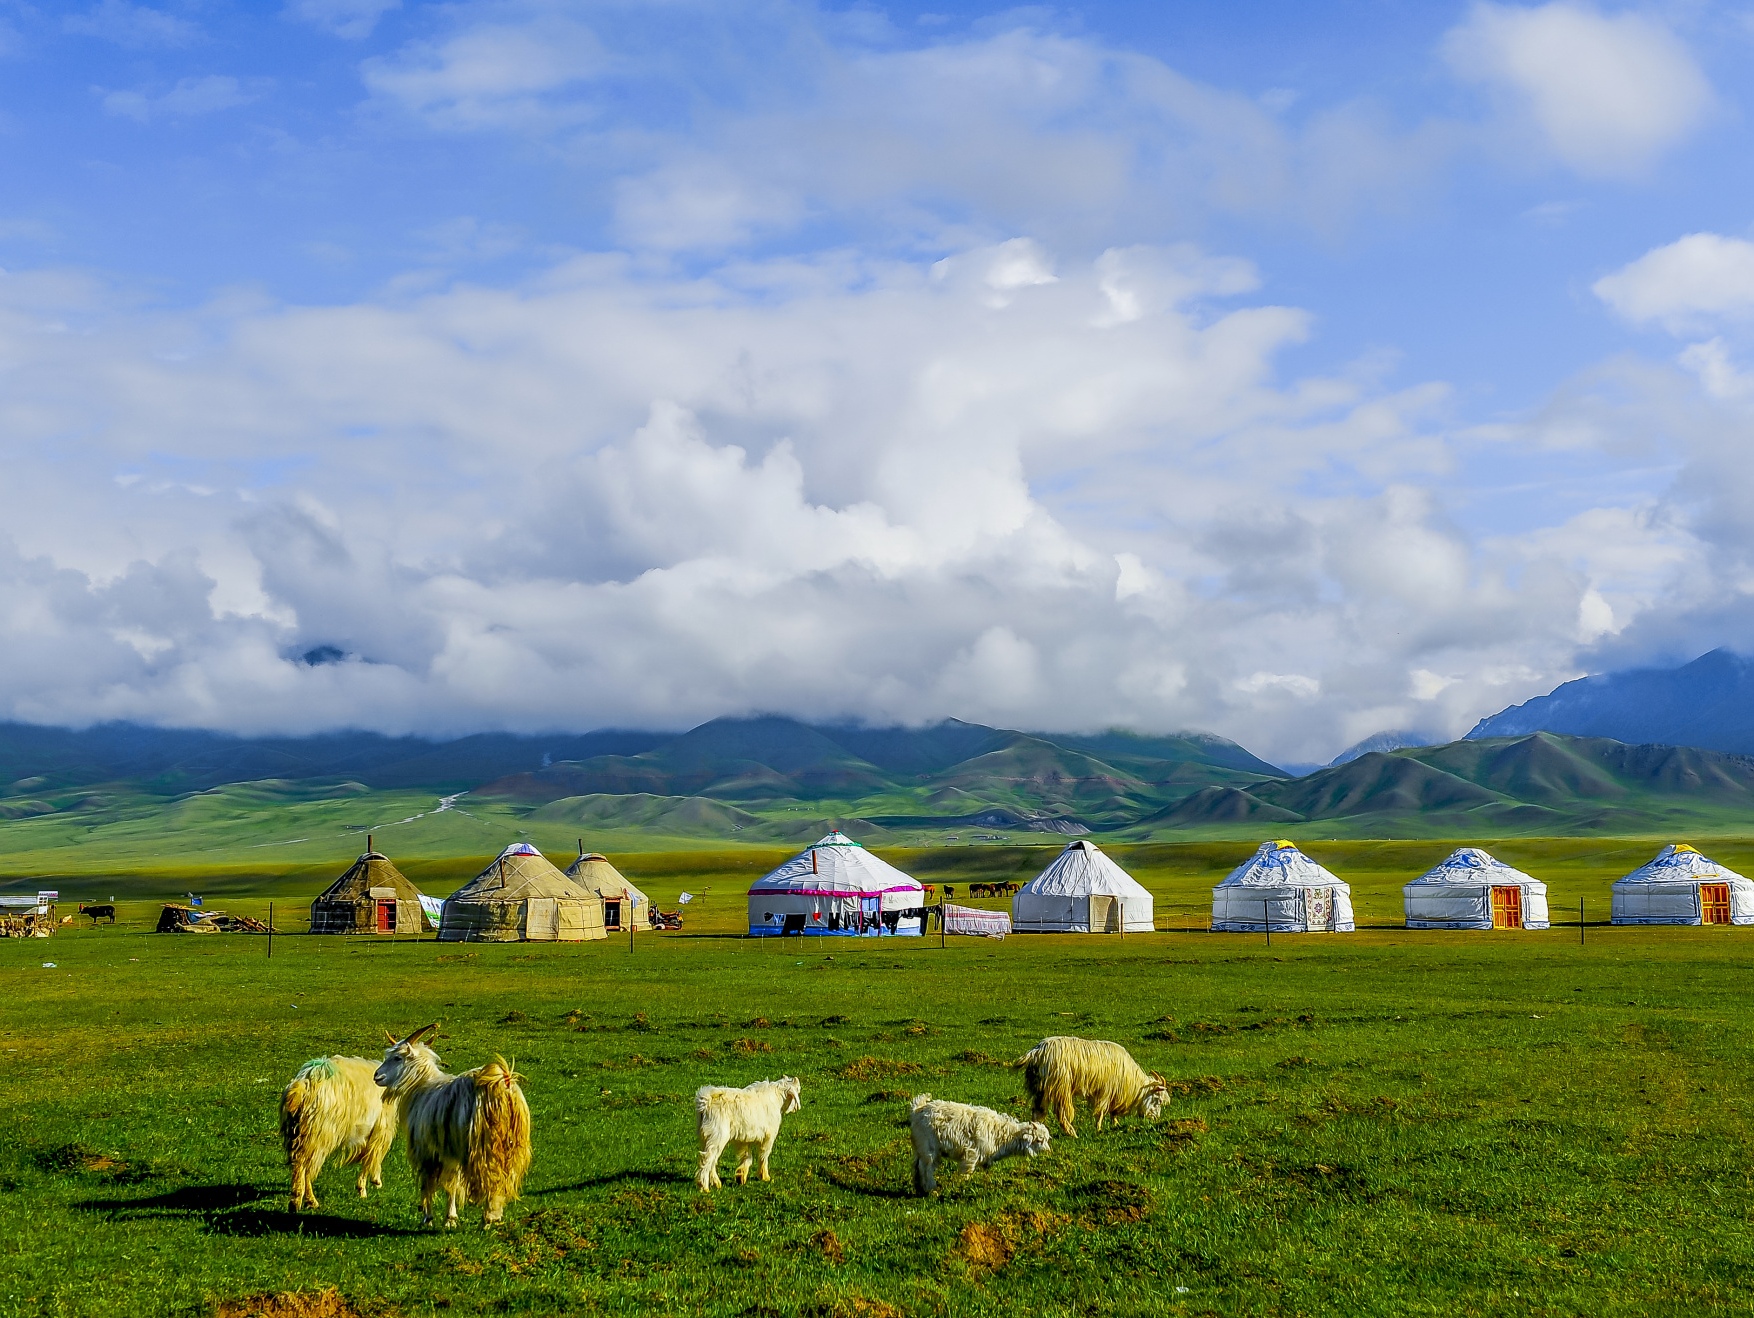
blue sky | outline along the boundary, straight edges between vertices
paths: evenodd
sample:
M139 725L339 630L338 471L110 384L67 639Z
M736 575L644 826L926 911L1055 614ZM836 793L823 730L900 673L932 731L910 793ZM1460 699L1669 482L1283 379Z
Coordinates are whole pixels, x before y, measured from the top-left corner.
M1754 284L1747 106L1754 10L1722 4L1108 4L1026 8L342 0L36 5L0 0L0 441L12 476L0 497L0 636L17 659L0 681L0 714L49 723L113 718L250 730L364 726L445 734L490 727L674 726L754 709L907 723L951 716L1040 728L1210 728L1284 760L1317 760L1382 727L1445 735L1581 672L1753 645L1747 348Z

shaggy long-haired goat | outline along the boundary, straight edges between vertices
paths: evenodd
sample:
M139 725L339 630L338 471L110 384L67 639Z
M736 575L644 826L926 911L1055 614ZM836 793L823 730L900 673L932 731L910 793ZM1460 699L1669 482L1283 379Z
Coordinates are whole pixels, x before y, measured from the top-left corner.
M382 1186L381 1166L396 1136L398 1104L374 1080L375 1063L359 1057L335 1056L307 1060L282 1092L280 1100L280 1131L292 1177L291 1210L319 1207L313 1184L328 1159L340 1152L343 1165L359 1164L358 1192L361 1199L367 1196L367 1185Z
M1099 1132L1108 1117L1139 1115L1156 1121L1168 1096L1168 1086L1161 1074L1145 1072L1122 1046L1113 1042L1055 1035L1045 1039L1016 1062L1025 1068L1025 1082L1032 1101L1032 1115L1038 1122L1053 1114L1066 1134L1076 1139L1074 1101L1081 1098L1089 1102L1096 1114Z
M374 1076L389 1097L399 1102L412 1168L419 1185L425 1224L431 1226L434 1193L443 1188L449 1198L445 1227L455 1227L461 1206L473 1199L484 1205L484 1225L499 1222L508 1201L517 1198L531 1159L531 1116L516 1075L501 1056L477 1069L453 1076L442 1071L437 1055L421 1039L438 1028L435 1022L391 1043Z
M936 1190L936 1163L943 1161L959 1163L965 1176L1003 1159L1018 1156L1033 1157L1050 1149L1050 1131L1039 1120L1025 1123L988 1108L935 1099L926 1093L913 1097L910 1110L910 1130L915 1154L914 1179L916 1193L927 1196Z
M783 1077L778 1080L759 1081L742 1088L702 1086L695 1095L700 1150L696 1184L703 1193L722 1185L716 1166L727 1144L738 1144L742 1156L735 1172L738 1184L746 1183L755 1152L759 1150L759 1179L769 1182L769 1157L784 1115L800 1110L800 1083L797 1078Z

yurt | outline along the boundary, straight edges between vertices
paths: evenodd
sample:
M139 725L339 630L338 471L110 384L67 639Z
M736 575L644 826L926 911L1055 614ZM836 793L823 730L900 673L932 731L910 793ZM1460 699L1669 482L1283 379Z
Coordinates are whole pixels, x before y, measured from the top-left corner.
M645 914L650 908L647 896L624 877L606 857L598 853L584 853L581 839L578 858L565 870L566 876L580 883L595 893L603 904L603 924L607 930L616 932L640 928Z
M1754 924L1754 882L1704 856L1689 844L1677 843L1666 846L1654 859L1615 882L1612 887L1612 923L1617 925L1662 924L1685 925L1716 924Z
M749 890L749 931L752 936L792 934L855 936L920 936L924 925L924 885L880 859L840 832L834 831L760 879Z
M422 894L386 856L375 851L368 835L368 848L344 874L311 903L310 932L316 934L418 934L432 925L423 912Z
M1417 929L1544 929L1549 927L1546 885L1477 848L1460 848L1432 869L1403 886L1406 927Z
M1071 843L1037 876L1012 896L1012 925L1015 932L1064 932L1087 933L1151 932L1154 927L1153 896L1094 844L1082 838Z
M1264 843L1250 859L1235 869L1213 891L1212 930L1240 932L1349 932L1355 930L1349 885L1302 853L1291 841L1278 840Z
M602 903L595 892L576 879L569 878L526 842L509 846L477 876L444 902L439 941L579 941L605 938Z

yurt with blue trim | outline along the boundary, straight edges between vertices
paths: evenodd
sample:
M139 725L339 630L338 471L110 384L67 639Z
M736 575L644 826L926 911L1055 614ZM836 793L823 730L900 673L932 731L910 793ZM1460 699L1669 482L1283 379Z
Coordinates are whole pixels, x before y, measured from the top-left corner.
M1300 851L1290 840L1277 840L1263 843L1250 859L1237 867L1213 891L1212 930L1232 932L1351 932L1355 928L1349 885Z
M1611 917L1614 925L1653 925L1754 924L1754 882L1709 858L1685 842L1668 845L1651 861L1612 884Z
M1478 848L1461 848L1424 874L1404 885L1403 892L1406 927L1416 929L1546 929L1550 927L1546 885Z
M860 937L918 936L923 932L925 897L923 885L836 830L764 876L749 889L749 933L753 936L777 936L787 934Z

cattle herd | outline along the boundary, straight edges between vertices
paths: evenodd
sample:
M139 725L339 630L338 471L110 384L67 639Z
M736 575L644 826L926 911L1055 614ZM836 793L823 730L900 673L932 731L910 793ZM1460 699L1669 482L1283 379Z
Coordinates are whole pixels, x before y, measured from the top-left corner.
M500 1057L464 1074L447 1074L426 1040L437 1028L435 1023L391 1042L380 1061L333 1055L303 1064L280 1097L280 1129L292 1178L291 1209L317 1208L313 1182L329 1158L360 1167L356 1185L361 1198L381 1182L381 1167L399 1130L404 1134L426 1224L433 1225L433 1199L442 1190L448 1199L445 1227L457 1226L461 1207L480 1202L485 1226L500 1221L507 1203L517 1198L531 1161L531 1116L516 1073ZM1050 1149L1049 1115L1073 1138L1076 1102L1089 1103L1100 1131L1107 1120L1131 1115L1156 1120L1169 1093L1163 1076L1142 1070L1123 1046L1105 1041L1055 1035L1020 1058L1033 1115L1027 1123L988 1108L915 1095L909 1113L916 1193L934 1193L939 1163L957 1164L966 1175L1013 1156L1033 1157ZM735 1180L743 1185L757 1159L759 1180L770 1181L769 1158L784 1117L800 1108L800 1081L792 1076L734 1088L705 1085L694 1095L700 1149L696 1183L703 1194L721 1186L717 1166L726 1148L735 1145L740 1153Z

